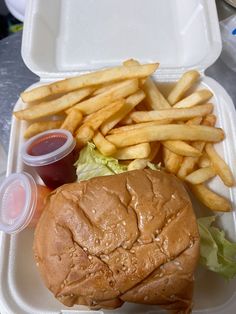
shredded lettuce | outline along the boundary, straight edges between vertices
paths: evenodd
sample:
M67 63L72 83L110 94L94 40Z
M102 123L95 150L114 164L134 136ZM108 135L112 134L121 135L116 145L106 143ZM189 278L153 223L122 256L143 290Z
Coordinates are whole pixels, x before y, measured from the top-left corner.
M80 152L79 158L75 164L77 168L76 173L77 171L77 181L86 180L94 177L110 175L117 174L127 171L127 167L123 165L120 165L117 159L110 157L105 157L98 151L93 143L88 143Z
M233 278L236 274L236 243L231 242L226 239L224 231L212 225L216 219L215 215L210 217L204 217L198 219L198 224L200 236L200 263L205 266L210 270L214 272L218 273L227 279Z

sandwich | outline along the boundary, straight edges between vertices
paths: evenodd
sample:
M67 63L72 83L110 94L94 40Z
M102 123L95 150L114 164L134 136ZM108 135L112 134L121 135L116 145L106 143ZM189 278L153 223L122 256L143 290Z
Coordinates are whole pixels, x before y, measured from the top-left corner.
M199 261L200 241L197 223L189 196L182 182L173 175L161 170L144 169L125 172L115 175L96 177L82 181L64 185L53 191L47 199L45 209L36 228L34 240L34 256L42 278L47 287L61 303L67 306L80 305L85 305L93 309L105 308L112 309L119 307L125 302L131 302L149 305L157 305L177 313L191 313L194 278L194 272Z

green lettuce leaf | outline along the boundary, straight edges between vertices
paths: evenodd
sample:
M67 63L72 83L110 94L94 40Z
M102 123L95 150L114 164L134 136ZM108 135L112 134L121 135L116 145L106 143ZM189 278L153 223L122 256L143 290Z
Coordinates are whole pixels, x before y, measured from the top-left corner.
M86 147L83 148L80 152L79 158L75 164L77 168L76 173L77 171L77 181L86 180L94 177L110 175L118 174L127 171L127 167L123 165L120 165L117 159L110 157L105 157L98 151L93 143L88 143Z
M224 231L212 225L216 218L215 215L211 217L204 217L198 219L198 224L200 236L200 263L205 266L210 270L218 273L227 279L233 278L236 274L236 243L231 242L226 239Z

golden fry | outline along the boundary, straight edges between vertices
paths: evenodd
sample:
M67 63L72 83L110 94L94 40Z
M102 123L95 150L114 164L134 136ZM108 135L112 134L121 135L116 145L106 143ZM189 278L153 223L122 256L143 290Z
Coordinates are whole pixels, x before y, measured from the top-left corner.
M138 80L134 79L136 80L131 80L122 82L109 90L108 91L98 95L90 98L84 101L79 103L72 108L76 108L79 110L84 114L90 114L99 110L105 106L108 105L113 102L122 98L124 98L134 93L138 90L139 86L138 85Z
M123 99L121 99L105 106L103 108L88 116L84 119L83 123L90 126L94 131L98 129L109 117L116 113L123 108L125 104L125 100Z
M62 120L58 120L54 121L48 121L36 122L32 124L25 130L24 134L24 138L28 139L29 138L40 133L51 129L55 129L60 128L60 127L63 122Z
M142 122L152 121L156 121L165 119L180 120L185 120L196 117L197 116L203 116L208 114L212 112L213 108L213 104L206 104L204 105L196 106L192 108L176 108L166 109L147 111L140 111L134 112L130 115L133 120L137 123Z
M129 59L123 62L123 66L129 67L132 66L139 66L140 64L137 60L133 59ZM142 84L139 85L142 86L144 83L146 79L146 77L142 78L138 81Z
M199 159L199 157L189 157L185 156L183 160L180 168L177 175L178 175L179 178L184 179L189 173L193 172L194 169ZM205 126L212 127L214 126L216 121L216 117L214 115L210 114L203 118L202 125ZM205 146L205 142L203 141L194 141L196 142L192 142L192 146L202 152ZM187 124L191 122L189 121L188 121Z
M120 120L119 124L124 126L128 125L126 126L131 125L133 124L133 120L131 119L130 115L128 115L125 117L121 120Z
M123 133L112 134L107 136L107 139L118 147L124 147L146 142L172 140L196 141L197 140L211 142L216 142L220 141L224 139L224 133L222 129L199 125L193 125L189 126L187 125L169 124L167 125L160 125L148 126L138 129L131 130Z
M225 212L231 211L232 209L230 202L228 200L212 191L206 187L202 184L191 185L190 183L190 189L200 202L201 202L207 207L214 211L218 211Z
M204 152L202 156L199 158L198 162L198 166L201 168L209 167L211 166L211 162L209 158L205 152Z
M101 94L110 90L119 85L122 82L114 82L116 83L106 84L104 85L95 90L92 95L95 96Z
M152 142L151 144L150 142L151 151L148 157L147 158L135 159L129 163L128 167L128 171L134 170L143 169L146 167L147 167L148 163L149 162L153 160L157 154L160 148L160 142Z
M123 66L129 67L132 66L137 66L141 64L136 60L134 59L129 59L127 61L126 59L123 63Z
M176 174L178 171L181 165L182 159L183 161L183 156L181 156L177 154L174 153L165 147L164 146L162 150L163 154L163 159L164 165L166 169L167 170L171 173Z
M116 149L115 145L114 145L105 139L103 135L98 131L94 134L93 141L99 151L105 156L110 156L116 153L117 149Z
M192 146L183 141L178 141L180 140L172 141L168 140L162 142L162 145L169 149L171 151L179 155L184 156L201 156L201 152Z
M143 86L143 89L146 94L147 100L147 102L151 110L166 109L171 107L167 100L165 98L159 90L158 88L151 78L147 78Z
M209 126L214 126L216 122L216 116L213 114L209 114L205 117L204 118L202 122L202 125Z
M198 116L196 117L195 117L191 119L186 122L186 125L197 125L201 124L203 117L199 116Z
M73 134L78 127L81 122L83 117L82 113L78 110L77 109L73 109L67 116L64 121L62 125L61 124L61 129L65 129L69 131Z
M181 99L182 99L186 92L196 83L200 76L199 72L198 72L194 70L190 70L192 71L185 72L179 80L171 91L167 99L170 104L173 105L179 101Z
M111 82L115 82L129 79L140 78L146 77L152 74L157 69L158 65L157 63L153 64L149 64L132 66L128 67L124 66L116 67L94 72L63 80L55 82L51 84L38 87L33 89L29 91L26 91L21 94L21 97L24 102L30 102L38 100L46 97L50 95L61 93L66 93L77 89L82 88L89 86L94 86Z
M194 157L186 156L182 161L182 163L178 172L177 175L179 178L183 179L190 173L194 170L195 166L196 165L199 158L200 157ZM198 147L200 151L200 149L202 147ZM195 145L193 146L197 147ZM194 144L196 143L192 143ZM204 146L204 143L203 144Z
M76 133L76 137L77 145L78 148L81 148L87 144L94 136L94 130L88 125L82 125L78 130Z
M172 173L177 174L177 173L181 167L181 165L184 159L183 156L178 154L178 151L172 152L174 151L169 150L165 147L163 147L163 158L164 164L167 170ZM202 119L203 118L199 116L191 119L186 122L186 125L198 125L201 123ZM179 141L169 141L170 142L171 142L176 146L175 142L178 144ZM197 150L198 152L200 151L198 150ZM181 142L184 143L186 142Z
M136 124L126 125L110 130L109 134L115 134L124 132L136 129L142 128L148 126L160 125L165 124L170 124L171 120L170 119L167 119L163 120L150 122L138 123Z
M229 167L226 163L219 155L216 151L212 144L208 143L207 145L206 143L205 149L208 156L211 161L212 165L216 172L220 177L226 186L231 187L234 185L234 180L233 175Z
M151 148L149 143L140 143L142 144L137 144L135 145L122 148L118 149L116 153L112 155L114 156L113 157L119 160L123 160L136 159L146 158L150 155L151 151Z
M131 161L128 165L128 166L127 170L129 171L136 170L145 169L147 167L148 159L135 159Z
M202 168L195 171L186 176L185 179L186 181L192 184L199 184L203 183L208 180L216 176L216 174L215 170L211 167L204 167L206 168Z
M206 89L204 89L195 92L178 102L172 107L175 108L189 108L198 105L207 101L213 96L212 92Z
M14 113L15 116L19 119L24 120L28 120L28 121L40 118L51 115L56 114L65 110L71 107L92 93L93 89L89 88L85 88L78 91L76 91L69 93L51 101L41 103L37 105L32 106L26 109L15 112Z
M138 104L144 99L145 95L143 91L139 90L139 91L132 95L127 98L123 107L118 111L112 115L102 124L100 129L101 129L102 134L105 135L117 124L132 110L134 109L137 104Z

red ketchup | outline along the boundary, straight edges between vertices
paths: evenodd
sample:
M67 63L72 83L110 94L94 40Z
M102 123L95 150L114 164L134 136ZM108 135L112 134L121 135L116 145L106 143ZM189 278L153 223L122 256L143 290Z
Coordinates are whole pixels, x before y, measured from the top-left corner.
M21 172L23 173L14 173L8 176L3 182L0 187L0 230L10 234L17 233L21 231L27 227L35 227L44 209L46 197L52 191L45 186L37 184L31 175L27 173Z
M54 189L66 183L70 183L76 181L76 168L74 167L75 157L74 155L75 141L71 133L65 130L59 129L47 131L35 136L26 142L23 148L22 152L22 156L24 163L34 168L45 184L50 188Z

